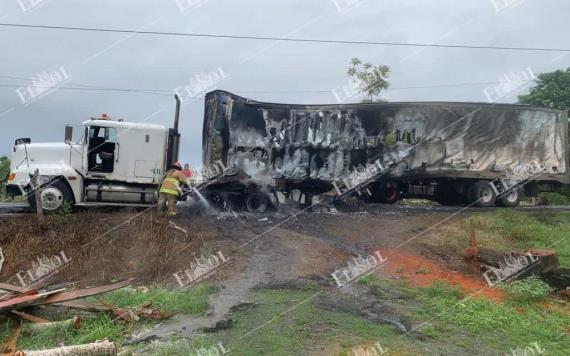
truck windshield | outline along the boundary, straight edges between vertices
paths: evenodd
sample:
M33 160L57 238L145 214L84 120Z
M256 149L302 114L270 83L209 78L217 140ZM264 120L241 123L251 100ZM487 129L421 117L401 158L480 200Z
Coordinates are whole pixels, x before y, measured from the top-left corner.
M88 146L89 150L88 155L88 170L94 172L100 172L109 173L113 172L117 134L115 128L111 128L96 126L91 126L89 132L89 142Z

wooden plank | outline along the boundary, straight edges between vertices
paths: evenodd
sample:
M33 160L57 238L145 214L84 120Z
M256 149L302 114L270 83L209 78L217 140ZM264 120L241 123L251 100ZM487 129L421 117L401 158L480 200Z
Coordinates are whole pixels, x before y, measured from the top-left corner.
M51 329L65 330L74 328L77 329L81 326L81 318L77 316L73 318L61 321L42 323L38 323L26 324L26 334L35 335Z
M53 356L72 355L79 356L84 355L97 356L116 355L117 351L117 346L113 343L105 340L89 344L67 346L46 350L28 351L24 351L25 356Z
M62 292L65 289L59 289L61 290L56 290L39 294L35 291L30 291L29 293L17 296L13 298L6 300L0 302L0 310L9 308L12 309L16 306L20 307L24 306L42 304L37 302L40 300L45 300L48 296Z
M15 310L12 310L11 313L25 320L30 321L34 323L49 323L50 321L27 313Z
M136 278L130 278L130 279L103 286L82 289L74 291L58 293L58 294L49 296L43 301L38 304L46 304L59 303L72 300L86 297L104 293L118 289L123 288L131 284L131 282Z
M8 291L21 293L25 293L28 291L27 289L23 287L10 284L6 283L1 283L0 281L0 289Z
M69 300L71 301L67 301L58 303L53 303L53 305L66 307L84 310L97 312L98 311L111 311L114 309L107 306L94 304L76 300Z

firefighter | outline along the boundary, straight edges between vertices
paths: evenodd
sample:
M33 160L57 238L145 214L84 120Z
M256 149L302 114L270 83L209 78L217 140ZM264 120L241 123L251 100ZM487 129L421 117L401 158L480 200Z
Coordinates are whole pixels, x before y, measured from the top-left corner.
M181 191L180 190L180 185L190 186L189 180L187 178L182 172L182 167L180 163L176 162L170 166L170 170L166 172L165 176L162 181L162 184L159 191L159 198L157 206L158 211L162 212L167 204L168 211L167 216L176 216L176 203Z

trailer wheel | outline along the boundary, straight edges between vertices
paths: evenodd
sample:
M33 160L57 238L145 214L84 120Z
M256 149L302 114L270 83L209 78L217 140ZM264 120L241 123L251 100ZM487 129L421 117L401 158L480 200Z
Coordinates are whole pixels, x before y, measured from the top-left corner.
M496 202L496 205L502 207L517 207L519 204L523 194L521 189L516 188L511 190L510 190L506 193L500 195Z
M209 210L213 208L220 211L227 211L228 209L228 204L226 200L222 194L221 193L213 192L214 193L209 193L207 196L207 200L209 204L209 206L205 206L201 201L201 208L204 212L208 212Z
M255 192L248 195L246 199L246 207L249 212L254 213L264 213L267 209L269 205L269 201L266 195L259 192Z
M469 188L467 192L468 199L469 203L479 207L490 207L495 205L496 199L496 195L494 191L490 185L490 182L485 180L481 180L472 184Z
M61 211L67 203L70 207L74 201L72 192L66 183L58 179L57 179L42 187L40 197L42 208L44 212L49 213ZM28 202L33 209L36 209L35 191L28 195Z
M399 187L397 183L385 182L375 184L370 188L372 195L372 200L388 204L393 204L400 200L401 196Z

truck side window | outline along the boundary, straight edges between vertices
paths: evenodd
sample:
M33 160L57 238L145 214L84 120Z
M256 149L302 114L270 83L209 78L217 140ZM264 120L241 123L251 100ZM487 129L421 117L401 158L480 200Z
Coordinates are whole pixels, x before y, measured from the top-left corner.
M116 129L112 128L106 128L106 141L111 143L115 143L117 142L116 138L117 139Z

